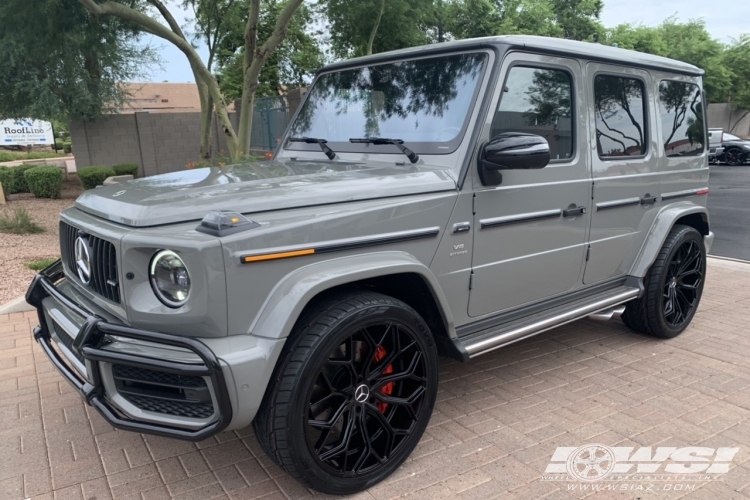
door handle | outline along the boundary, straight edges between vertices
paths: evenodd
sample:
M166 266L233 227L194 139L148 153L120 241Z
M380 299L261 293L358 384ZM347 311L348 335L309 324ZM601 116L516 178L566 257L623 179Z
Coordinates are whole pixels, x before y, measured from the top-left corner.
M653 204L657 202L657 197L647 194L646 196L640 199L640 204L643 205L649 204Z
M586 213L586 207L582 207L578 207L564 210L563 211L562 213L564 218L571 217L581 215Z

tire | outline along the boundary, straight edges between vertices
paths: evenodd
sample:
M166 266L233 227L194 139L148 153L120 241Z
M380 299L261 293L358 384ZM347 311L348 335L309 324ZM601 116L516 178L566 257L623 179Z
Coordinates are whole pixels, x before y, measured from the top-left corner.
M730 149L724 153L724 157L727 165L730 166L739 166L743 164L746 160L746 156L743 150L735 147Z
M262 449L282 468L304 485L328 494L348 494L361 491L381 481L397 469L417 445L428 424L434 406L438 384L438 358L435 344L427 324L411 307L396 299L376 293L354 291L344 296L338 295L319 303L301 318L287 341L253 425Z
M702 235L694 228L682 225L674 225L645 280L645 294L640 298L627 303L625 311L621 317L625 325L632 330L661 338L673 338L683 332L691 322L699 304L705 282L706 254Z

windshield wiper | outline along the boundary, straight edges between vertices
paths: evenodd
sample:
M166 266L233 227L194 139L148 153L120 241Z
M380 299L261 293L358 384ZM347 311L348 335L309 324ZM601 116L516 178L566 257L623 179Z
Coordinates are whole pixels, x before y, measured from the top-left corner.
M415 163L419 160L419 156L407 147L404 145L404 141L399 139L381 138L376 137L374 138L350 138L349 143L364 143L380 145L381 144L391 144L396 146L402 153L408 157L411 163Z
M293 137L288 139L289 142L301 142L309 144L318 144L322 150L330 160L334 160L337 154L326 145L327 141L328 140L316 138L302 137Z

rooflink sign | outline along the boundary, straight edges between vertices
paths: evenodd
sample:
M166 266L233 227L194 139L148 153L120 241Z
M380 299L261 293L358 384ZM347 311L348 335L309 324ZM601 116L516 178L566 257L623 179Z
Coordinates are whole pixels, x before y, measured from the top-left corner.
M54 137L51 123L46 121L27 119L22 119L18 120L4 120L0 121L0 146L50 145L54 144Z

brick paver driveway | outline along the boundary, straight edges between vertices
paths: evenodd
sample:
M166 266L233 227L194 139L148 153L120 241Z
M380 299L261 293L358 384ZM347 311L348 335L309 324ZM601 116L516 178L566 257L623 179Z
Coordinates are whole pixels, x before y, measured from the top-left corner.
M617 321L601 324L586 319L464 364L443 360L437 406L424 439L404 466L385 482L357 497L381 499L407 495L411 498L577 498L593 495L598 498L651 498L656 496L719 499L750 497L750 341L747 316L750 312L750 266L711 260L703 303L691 327L677 339L662 341L633 334ZM31 328L37 323L33 313L0 316L0 496L11 500L33 497L98 500L128 498L301 498L314 495L270 462L262 453L250 428L195 444L118 431L108 425L74 393L32 341ZM541 480L546 466L557 446L575 447L594 442L611 446L740 447L724 480L695 484L695 490L654 493L646 483L629 484L630 491L571 490L570 483ZM650 487L664 490L667 483L655 482Z

